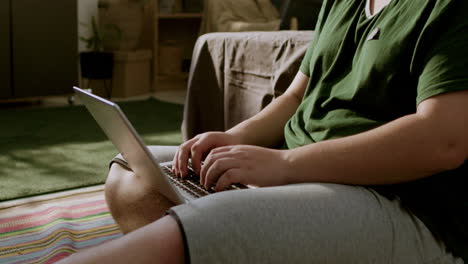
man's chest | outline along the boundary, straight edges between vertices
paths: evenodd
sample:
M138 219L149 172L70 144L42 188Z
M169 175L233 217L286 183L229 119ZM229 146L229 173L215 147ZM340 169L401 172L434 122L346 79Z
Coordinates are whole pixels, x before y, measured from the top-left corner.
M324 23L316 44L314 52L315 58L321 62L322 69L326 71L331 67L337 66L359 68L365 71L383 71L388 72L392 69L404 70L403 67L408 67L420 33L427 19L425 14L411 1L387 0L373 0L377 3L386 7L378 14L369 18L366 11L366 5L370 0L361 1L342 1L332 7ZM390 3L387 7L384 3Z

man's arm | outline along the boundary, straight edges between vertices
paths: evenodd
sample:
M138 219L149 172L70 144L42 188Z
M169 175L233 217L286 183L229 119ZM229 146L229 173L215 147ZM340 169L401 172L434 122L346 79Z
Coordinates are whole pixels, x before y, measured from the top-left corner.
M243 145L254 145L268 147L275 147L282 143L284 136L284 127L287 122L295 112L299 105L305 92L309 79L306 75L299 71L293 81L284 94L277 98L259 113L247 120L239 124L226 132L210 132L199 135L185 142L181 145L174 158L173 172L177 175L184 177L188 175L188 170L187 166L189 157L191 158L193 169L199 174L201 170L201 161L212 149L224 146L245 144Z
M207 157L200 175L202 184L207 188L214 186L218 192L233 183L240 183L261 186L271 186L305 182L322 182L357 185L373 185L402 183L422 178L461 166L468 156L468 90L435 96L424 101L418 106L417 113L405 116L369 131L352 136L320 142L289 150L279 150L250 146L227 146L214 149Z
M305 146L286 152L287 163L293 172L288 174L286 181L290 183L305 182L327 182L364 185L401 183L414 180L447 170L454 169L462 165L468 157L468 91L461 91L444 94L432 97L420 103L415 114L405 116L375 129L359 134L343 138L331 140Z

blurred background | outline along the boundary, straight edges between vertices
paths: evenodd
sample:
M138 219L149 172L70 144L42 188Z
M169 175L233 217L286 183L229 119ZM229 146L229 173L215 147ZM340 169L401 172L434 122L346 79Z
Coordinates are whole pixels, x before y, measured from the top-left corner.
M51 0L44 2L29 0L5 0L0 3L0 93L0 104L23 102L45 102L63 99L67 104L73 85L90 88L97 94L114 98L126 98L157 93L177 95L175 100L181 101L187 80L193 46L198 36L209 32L234 31L313 30L321 4L321 0L156 0Z

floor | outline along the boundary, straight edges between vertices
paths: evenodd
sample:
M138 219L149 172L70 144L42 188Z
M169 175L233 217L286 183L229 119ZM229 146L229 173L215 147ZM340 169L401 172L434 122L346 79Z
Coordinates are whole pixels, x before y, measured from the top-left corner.
M41 241L45 241L60 242L60 250L65 250L74 245L96 245L117 237L121 235L117 225L113 222L112 218L107 209L98 208L93 204L89 208L82 206L82 200L87 199L92 196L95 199L105 205L104 192L104 184L94 186L34 196L35 197L22 198L0 202L0 220L4 221L3 228L6 224L9 229L12 220L17 226L23 225L23 221L30 223L35 223L40 220L43 221L44 215L38 214L50 210L54 213L62 213L68 217L73 214L82 215L86 217L65 221L60 216L55 220L49 223L54 223L54 226L46 230L61 227L58 231L38 242L33 238L37 234L29 231L29 237L21 236L25 242L24 247L20 247L16 244L7 248L0 246L0 253L13 248L16 254L27 257L36 254L42 254L46 257L50 256L49 251L50 247L44 247ZM70 96L54 96L53 97L37 98L26 101L0 102L0 114L2 109L39 108L70 106ZM130 101L146 99L152 97L159 100L179 104L184 104L186 96L186 90L165 90L146 95L127 98L112 98L111 101ZM85 235L82 231L84 227L89 227L91 222L87 219L93 219L92 230L97 230ZM4 244L7 242L18 238L11 236L4 236L0 242ZM77 203L71 206L67 209L63 209L66 204L71 202ZM67 226L73 224L76 230L70 231ZM23 254L23 248L27 248L31 254ZM55 225L57 221L68 228L63 229L60 225ZM78 105L82 104L77 99L73 104ZM106 211L101 212L95 213L97 209ZM107 223L112 220L113 226ZM0 254L3 260L6 255ZM38 233L44 234L45 230ZM53 213L47 213L46 217ZM56 233L62 235L56 237ZM54 241L50 240L53 235ZM77 209L70 210L72 207ZM16 255L11 258L17 258ZM3 235L8 234L4 232ZM0 260L1 263L5 262Z
M106 206L106 211L95 215L96 207L94 204L88 208L83 206L82 200L90 198L88 196L98 197L100 202L105 205L104 192L104 184L99 185L58 192L11 200L0 202L0 220L4 221L9 220L13 221L18 226L23 225L23 221L28 221L35 224L37 219L43 220L44 215L38 215L45 210L50 210L55 213L62 213L67 216L75 214L84 215L87 213L93 218L93 226L92 230L96 230L84 236L82 229L89 226L88 216L76 219L64 221L59 217L60 223L67 227L65 232L56 232L64 235L57 237L53 233L54 242L59 240L60 249L66 249L72 245L95 245L121 236L118 226L113 221ZM25 102L16 102L0 103L0 113L2 109L37 108L58 107L70 105L70 97L66 96L55 96L32 100ZM186 90L166 90L142 96L120 99L110 99L113 101L129 101L146 99L152 97L160 100L178 104L184 104L186 95ZM36 254L42 254L48 258L50 247L44 247L42 243L38 243L31 237L37 234L29 231L30 235L25 239L23 235L23 240L27 242L24 247L33 253L24 255L21 248L16 244L6 248L2 246L0 252L13 248L17 254L26 257ZM4 246L6 242L11 241L13 237L3 237L1 241ZM63 209L66 204L72 202L77 203L67 209ZM70 231L68 226L72 224L79 231ZM51 236L42 239L49 241ZM77 100L74 105L82 104ZM62 226L54 224L54 228ZM114 225L107 224L110 220ZM13 223L7 222L8 227ZM42 234L46 231L37 231ZM57 219L50 223L56 223ZM68 240L73 241L68 244ZM77 209L70 210L72 207ZM4 253L1 258L6 256ZM33 247L34 251L29 248ZM16 254L13 258L17 258Z
M137 96L126 98L111 98L112 101L120 102L125 101L142 100L151 97L164 101L170 102L178 104L184 104L186 95L186 90L161 90L163 91L158 91L147 95ZM52 105L56 103L60 104L67 103L69 98L60 97L58 98L50 98L43 103L47 104ZM76 104L81 104L77 100Z
M38 203L39 202L59 199L63 197L81 193L90 190L96 191L98 190L103 191L103 185L99 186L89 187L75 190L37 196L28 198L24 198L1 202L0 203L0 210L28 204ZM0 109L13 108L31 108L38 107L42 108L47 107L56 107L69 105L69 96L54 96L52 97L46 97L39 100L24 102L18 102L3 104L0 105ZM186 90L165 90L146 95L127 98L123 98L110 99L117 102L121 101L129 101L145 99L152 97L164 101L179 104L184 104L186 95ZM80 105L80 101L76 101L75 104Z
M93 187L69 192L63 192L61 197L55 195L54 199L45 199L46 196L30 198L27 203L20 204L0 209L0 263L54 263L69 255L86 248L99 245L123 236L119 228L109 211L102 188ZM42 201L37 198L42 198Z
M43 108L46 107L54 107L65 106L70 105L70 100L73 100L73 104L77 105L81 104L78 99L75 99L75 97L65 96L47 96L49 97L38 98L34 98L22 101L21 100L9 101L0 102L0 109L30 108L39 107ZM125 98L111 98L111 100L116 102L140 100L152 97L160 100L178 104L184 104L186 96L186 90L174 89L172 90L164 90L145 95L131 97Z

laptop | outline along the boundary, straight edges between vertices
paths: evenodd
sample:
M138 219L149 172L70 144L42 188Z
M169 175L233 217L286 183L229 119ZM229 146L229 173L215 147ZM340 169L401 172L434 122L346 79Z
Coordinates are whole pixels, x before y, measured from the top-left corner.
M199 176L194 173L193 169L189 168L191 174L187 177L182 179L174 175L171 170L172 162L160 163L151 153L137 132L127 118L118 105L113 102L100 97L77 87L73 87L77 97L81 100L88 110L111 141L124 157L135 174L148 179L156 188L160 193L176 204L182 204L214 192L214 189L207 190L199 184ZM238 184L234 184L226 189L231 190L250 188L254 188Z

